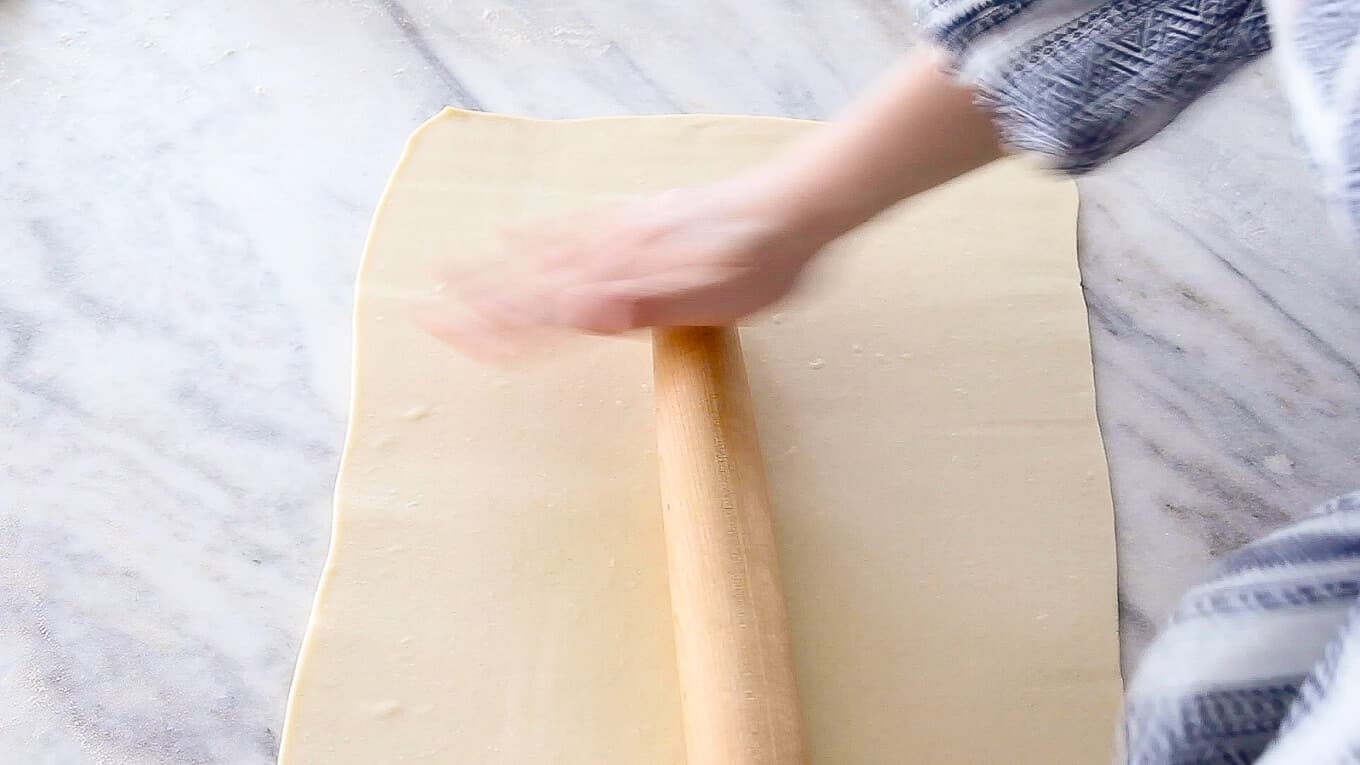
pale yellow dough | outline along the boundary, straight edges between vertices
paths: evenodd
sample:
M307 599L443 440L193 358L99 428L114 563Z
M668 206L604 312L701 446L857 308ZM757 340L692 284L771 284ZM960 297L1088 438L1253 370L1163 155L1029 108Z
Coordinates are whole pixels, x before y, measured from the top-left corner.
M497 234L506 224L723 176L767 156L811 124L765 118L688 116L541 122L447 110L416 131L378 210L359 279L353 410L337 493L333 541L292 691L281 757L282 765L509 764L653 765L684 761L654 454L649 347L626 339L583 339L511 371L482 368L420 333L407 318L406 298L428 290L434 263L497 252ZM829 764L1070 765L1107 762L1119 695L1111 499L1095 415L1088 334L1075 259L1075 190L1010 162L930 194L867 228L827 258L820 288L743 332L768 465L813 762Z

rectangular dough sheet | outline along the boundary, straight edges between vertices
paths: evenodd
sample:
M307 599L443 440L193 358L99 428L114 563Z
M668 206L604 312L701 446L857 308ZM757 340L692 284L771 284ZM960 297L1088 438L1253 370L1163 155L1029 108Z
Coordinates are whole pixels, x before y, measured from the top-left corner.
M721 177L768 156L812 124L767 118L682 116L543 122L446 110L414 133L377 212L359 279L353 412L338 486L332 545L291 693L281 765L488 764L660 764L684 762L656 472L648 345L625 339L584 338L512 370L484 368L424 336L406 317L407 297L429 290L434 263L494 255L499 231L510 224ZM933 192L867 227L828 255L816 287L742 333L768 466L813 763L834 764L1060 765L1107 762L1120 692L1111 498L1095 414L1087 328L1075 257L1076 189L1010 161Z

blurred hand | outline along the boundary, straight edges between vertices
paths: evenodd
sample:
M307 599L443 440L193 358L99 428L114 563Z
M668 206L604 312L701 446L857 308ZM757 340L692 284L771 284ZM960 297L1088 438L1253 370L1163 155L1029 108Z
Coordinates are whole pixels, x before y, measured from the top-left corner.
M508 235L509 257L468 274L451 274L447 294L417 313L424 329L457 348L479 355L501 355L511 352L536 330L561 329L611 335L652 326L713 326L730 324L777 301L792 289L806 264L827 241L803 224L773 183L752 175L711 185L667 192L606 211L535 227Z
M728 325L778 300L793 288L808 261L827 243L897 203L1001 157L1003 153L991 112L979 106L975 90L954 81L944 52L929 50L906 59L837 120L805 135L759 169L718 184L666 193L602 213L529 229L510 238L510 256L471 274L452 275L448 294L418 313L428 331L469 353L504 356L538 330L563 329L612 334L649 326Z

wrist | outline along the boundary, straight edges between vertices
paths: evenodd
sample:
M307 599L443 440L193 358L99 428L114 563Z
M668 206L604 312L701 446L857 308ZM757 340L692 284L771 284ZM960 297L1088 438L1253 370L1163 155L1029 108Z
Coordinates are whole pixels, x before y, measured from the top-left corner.
M862 216L849 196L838 192L811 173L800 173L796 168L773 165L756 169L739 180L737 192L754 213L766 221L784 237L804 242L813 251L819 250L863 222L869 216Z

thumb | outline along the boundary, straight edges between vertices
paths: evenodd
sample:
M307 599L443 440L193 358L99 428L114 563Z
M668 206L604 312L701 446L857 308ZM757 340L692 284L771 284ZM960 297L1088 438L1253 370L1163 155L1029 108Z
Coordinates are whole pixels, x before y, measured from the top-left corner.
M630 283L606 282L565 288L554 296L550 318L550 322L560 327L598 334L611 335L627 332L647 325L641 309L645 301L631 289Z
M580 285L565 290L558 294L553 311L554 322L562 326L599 334L618 334L641 328L674 326L703 325L725 315L720 294L699 288L696 279L677 274L663 279L655 277Z

